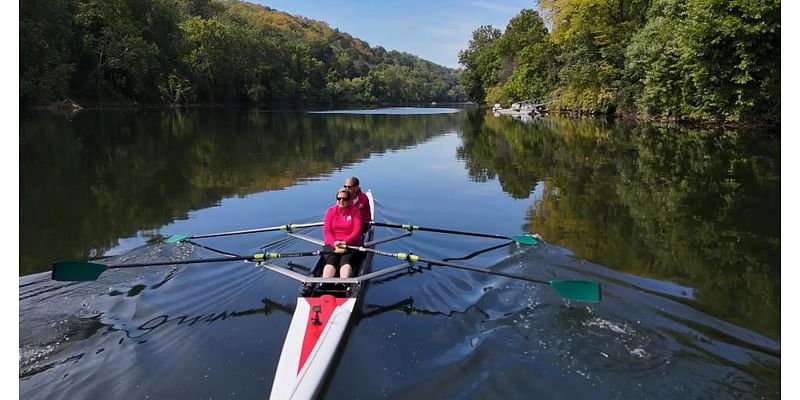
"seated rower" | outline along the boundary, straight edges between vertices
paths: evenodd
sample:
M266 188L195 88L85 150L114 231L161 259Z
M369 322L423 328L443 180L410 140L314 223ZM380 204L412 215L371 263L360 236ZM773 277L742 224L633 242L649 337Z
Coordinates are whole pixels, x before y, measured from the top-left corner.
M326 248L325 261L322 278L336 277L338 270L338 276L344 278L351 277L353 273L353 265L360 266L360 259L363 255L358 251L337 247L341 244L359 246L363 245L363 240L361 235L362 227L362 221L361 212L352 205L350 192L343 187L336 192L336 204L326 211L323 224L323 235Z
M362 234L366 234L371 227L370 225L371 221L371 210L368 196L360 190L360 183L358 177L352 176L346 179L343 187L350 193L352 206L359 210L361 215L362 221L364 225L362 230Z

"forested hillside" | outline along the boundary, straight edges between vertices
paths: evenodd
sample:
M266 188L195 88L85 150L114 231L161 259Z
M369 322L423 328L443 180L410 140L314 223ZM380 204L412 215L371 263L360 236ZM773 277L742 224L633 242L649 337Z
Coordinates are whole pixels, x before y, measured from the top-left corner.
M482 26L474 31L468 48L460 52L459 61L465 68L462 80L470 100L488 103L542 99L549 107L588 113L633 113L660 118L727 121L780 121L780 0L540 0L539 11L524 10L509 22L504 32L491 26Z
M69 98L83 105L156 104L263 104L289 107L312 104L337 105L342 104L387 103L398 104L438 101L461 101L466 98L458 83L458 70L443 67L409 54L376 47L320 22L290 15L267 7L239 1L194 0L27 0L20 3L20 101L23 106L40 105Z

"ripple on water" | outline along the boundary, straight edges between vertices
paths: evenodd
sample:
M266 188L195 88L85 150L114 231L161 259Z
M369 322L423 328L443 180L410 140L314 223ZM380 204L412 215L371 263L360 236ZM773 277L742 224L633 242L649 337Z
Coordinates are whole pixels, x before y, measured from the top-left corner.
M520 398L524 393L547 397L600 398L731 398L774 397L781 384L762 378L763 371L780 367L780 357L759 350L773 345L746 332L730 328L687 304L650 292L643 292L631 283L599 274L590 262L566 267L565 254L546 248L507 256L487 268L543 279L592 278L604 284L604 302L591 305L560 300L548 286L442 268L427 269L410 279L391 281L367 297L373 299L413 296L415 310L407 314L389 312L359 323L344 357L353 356L360 365L384 365L374 375L365 399L382 393L391 398ZM44 281L20 289L20 379L27 381L20 389L26 394L87 397L117 386L141 395L191 395L240 382L238 396L268 388L272 371L264 360L276 360L293 306L296 285L284 279L266 277L263 271L230 262L191 268L116 270L91 283L65 284ZM125 262L199 257L194 246L152 246L124 257ZM155 377L149 370L168 361L181 364ZM134 376L146 386L119 385L118 380ZM331 384L333 389L352 394L346 385ZM105 371L102 381L93 377L100 365ZM231 360L245 366L230 369ZM484 261L467 264L487 266Z

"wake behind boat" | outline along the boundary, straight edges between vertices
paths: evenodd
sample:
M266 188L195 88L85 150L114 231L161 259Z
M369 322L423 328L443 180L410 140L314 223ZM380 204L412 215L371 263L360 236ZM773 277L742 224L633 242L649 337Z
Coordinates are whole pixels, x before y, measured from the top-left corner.
M322 222L298 224L198 235L174 235L164 241L168 244L186 243L219 253L225 257L187 260L118 264L103 264L81 261L58 261L53 264L52 279L60 281L93 281L107 270L151 266L167 266L221 262L246 261L263 269L278 273L302 283L296 306L278 363L270 395L272 400L295 399L309 399L315 397L324 383L335 356L346 339L346 333L354 314L358 311L367 281L408 271L417 263L424 263L430 266L441 266L506 277L550 286L564 299L589 302L601 301L600 285L591 281L565 280L539 280L525 276L440 260L427 259L411 253L389 253L377 249L376 245L412 235L414 230L508 240L507 244L491 247L483 251L491 250L513 243L524 245L537 245L540 239L537 235L506 236L374 221L375 213L374 197L371 191L367 191L372 213L371 227L400 228L405 233L373 240L371 228L363 246L345 246L350 249L364 253L363 259L354 272L357 276L346 278L320 278L324 262L321 257L310 275L303 275L286 267L268 263L271 259L295 257L320 256L323 250L283 254L265 251L249 256L242 256L204 246L193 241L204 238L283 230L289 235L323 247L323 240L296 233L297 229L323 226ZM371 271L371 262L374 254L399 259L402 263L377 271Z

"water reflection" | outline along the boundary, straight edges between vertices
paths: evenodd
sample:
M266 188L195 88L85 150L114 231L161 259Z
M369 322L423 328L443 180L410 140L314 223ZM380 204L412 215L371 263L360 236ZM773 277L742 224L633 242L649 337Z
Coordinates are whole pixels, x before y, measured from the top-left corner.
M85 259L99 256L117 245L119 239L158 228L175 220L186 218L189 211L212 206L226 197L284 188L303 181L318 179L373 154L412 146L456 126L459 114L426 115L423 121L413 115L326 115L227 110L202 110L198 111L88 111L79 113L71 119L51 114L33 114L22 116L20 130L20 275L47 270L54 259Z
M516 198L526 198L534 191L538 192L528 212L529 231L541 233L547 240L572 250L576 255L633 274L677 283L696 289L700 309L775 337L780 338L780 142L772 136L751 132L722 129L713 130L639 125L593 119L547 117L529 126L475 112L461 130L464 142L457 154L466 161L472 180L481 181L497 178L506 192Z

